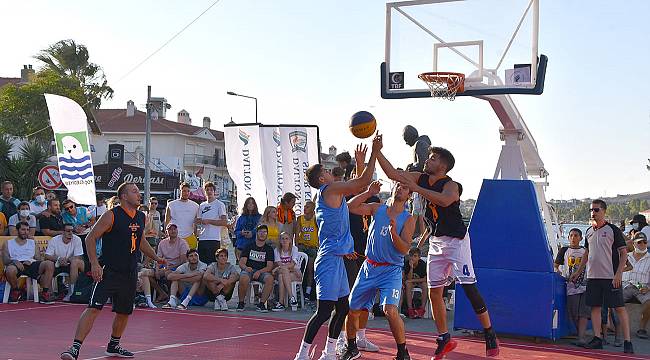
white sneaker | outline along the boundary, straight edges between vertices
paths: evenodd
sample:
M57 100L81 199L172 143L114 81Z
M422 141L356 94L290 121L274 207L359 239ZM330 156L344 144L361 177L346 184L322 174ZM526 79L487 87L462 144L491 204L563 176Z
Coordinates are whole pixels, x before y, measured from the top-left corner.
M219 295L215 298L215 302L214 309L216 311L223 311L223 307L225 302L225 299L223 295Z
M221 311L228 311L229 309L227 303L227 302L224 297L223 301L222 299L221 307Z
M366 338L362 339L361 338L357 338L357 346L359 350L364 351L373 352L377 352L381 349L379 347L371 342Z
M299 352L294 358L294 360L311 360L311 358L306 354L302 356L301 356Z
M293 311L297 311L298 302L297 302L296 298L292 296L293 297L290 297L289 303L292 310Z
M337 340L335 351L336 356L342 356L346 349L347 341L346 335L340 334Z
M320 360L337 360L337 356L334 354L327 354L325 349L324 351L323 349L321 356L317 359Z
M67 294L66 294L62 300L64 302L70 302L71 294L69 293Z

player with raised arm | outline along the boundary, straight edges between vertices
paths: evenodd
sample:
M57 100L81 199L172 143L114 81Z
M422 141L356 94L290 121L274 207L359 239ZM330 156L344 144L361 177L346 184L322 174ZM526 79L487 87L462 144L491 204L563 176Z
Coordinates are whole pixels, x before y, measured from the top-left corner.
M141 200L140 191L135 183L125 182L118 187L117 192L120 201L120 205L104 213L85 239L92 272L92 276L95 282L88 306L82 314L78 322L73 343L69 349L61 354L61 360L77 360L83 342L92 328L94 322L109 297L112 299L112 311L116 313L113 323L111 335L105 354L111 356L126 358L132 358L134 354L121 347L119 342L128 322L128 317L132 313L138 277L137 264L140 259L140 252L162 264L167 262L158 257L147 241L143 241L145 224L145 214L137 210ZM99 260L96 253L96 240L102 237L102 254Z
M429 147L429 156L424 165L424 173L397 171L380 151L377 155L377 159L382 169L390 179L405 183L411 190L423 196L426 204L425 218L430 232L428 260L427 264L429 295L436 325L439 333L434 360L440 360L457 346L456 342L452 340L447 328L445 304L443 298L443 288L450 283L450 277L460 283L484 329L486 348L486 356L497 356L499 352L498 340L492 327L486 304L478 290L471 257L470 239L460 211L460 196L462 192L462 185L452 180L447 174L454 166L455 159L449 150L439 147Z
M340 360L350 360L359 358L360 354L356 344L356 335L359 317L363 311L372 311L376 292L380 292L380 301L397 345L397 354L394 360L406 360L410 359L406 344L404 324L399 314L398 306L400 302L400 294L402 286L402 270L404 262L404 256L410 249L416 220L405 210L405 204L411 193L407 186L398 182L393 190L391 205L387 205L375 203L367 204L363 202L380 192L380 182L373 182L365 192L348 201L348 205L350 212L360 215L372 215L373 219L369 228L369 232L365 254L366 258L356 279L350 295L350 312L348 316L347 327L348 343Z
M299 351L295 356L295 360L305 360L310 359L309 354L310 347L322 324L330 319L327 342L320 360L336 360L335 348L336 342L349 308L348 300L349 288L343 257L355 258L353 239L350 233L349 220L349 213L345 196L359 193L370 184L375 167L376 156L382 145L381 136L377 135L373 141L371 154L368 166L360 177L346 182L335 181L331 173L319 164L311 165L306 172L306 177L311 187L318 189L316 203L316 218L318 227L319 245L318 253L315 262L315 277L317 296L317 311L308 322ZM357 156L364 156L368 148L359 144L357 148Z

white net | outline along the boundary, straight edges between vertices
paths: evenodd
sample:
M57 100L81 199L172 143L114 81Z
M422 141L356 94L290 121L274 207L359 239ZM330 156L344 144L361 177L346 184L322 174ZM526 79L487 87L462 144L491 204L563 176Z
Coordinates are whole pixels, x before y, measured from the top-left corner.
M452 73L433 72L429 73L421 73L418 77L427 84L431 92L432 97L437 98L446 99L452 101L455 99L457 92L462 92L464 83L464 75L459 73Z

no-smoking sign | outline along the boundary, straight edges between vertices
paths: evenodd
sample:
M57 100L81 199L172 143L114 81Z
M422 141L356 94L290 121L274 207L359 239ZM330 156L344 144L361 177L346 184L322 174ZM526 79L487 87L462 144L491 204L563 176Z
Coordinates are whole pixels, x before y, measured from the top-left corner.
M38 181L42 187L48 190L53 190L58 188L63 184L60 178L59 171L58 167L53 165L47 165L40 170L38 174Z

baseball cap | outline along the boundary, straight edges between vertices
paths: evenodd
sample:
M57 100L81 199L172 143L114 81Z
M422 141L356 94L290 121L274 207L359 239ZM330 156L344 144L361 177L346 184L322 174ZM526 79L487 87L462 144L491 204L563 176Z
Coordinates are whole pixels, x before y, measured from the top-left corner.
M166 229L168 229L172 226L176 227L177 228L178 228L177 224L173 223L174 222L169 222L166 227Z
M647 222L645 216L641 214L636 214L635 216L634 214L632 221L631 219L630 224L643 222Z
M647 237L645 233L641 232L640 232L636 234L633 240L634 242L643 241L647 241Z

